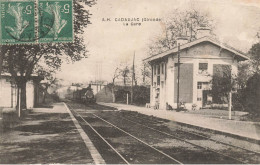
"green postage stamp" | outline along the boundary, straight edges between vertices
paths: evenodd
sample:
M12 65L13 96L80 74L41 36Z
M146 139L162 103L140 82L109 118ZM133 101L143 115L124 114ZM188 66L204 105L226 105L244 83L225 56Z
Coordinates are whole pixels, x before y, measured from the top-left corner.
M39 13L38 17L39 21L39 41L40 43L49 42L72 42L73 40L73 21L72 17L73 15L72 0L39 0Z
M36 38L35 33L35 21L34 16L35 8L35 4L33 0L16 1L8 0L2 0L4 1L0 1L1 8L1 15L0 19L1 23L0 31L1 33L0 37L0 42L3 44L13 44L28 43L32 43L35 38Z
M0 7L1 15L0 20L1 24L0 29L0 44L29 44L40 43L63 42L73 42L73 5L72 0L0 0Z

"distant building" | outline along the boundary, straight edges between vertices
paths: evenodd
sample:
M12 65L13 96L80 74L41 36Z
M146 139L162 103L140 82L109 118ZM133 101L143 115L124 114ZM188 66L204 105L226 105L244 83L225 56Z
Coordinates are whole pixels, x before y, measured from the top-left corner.
M245 54L229 46L207 36L205 36L190 42L184 38L179 41L180 45L180 75L179 102L186 102L186 108L191 109L192 105L196 104L197 108L201 108L206 106L208 102L212 102L212 98L209 94L210 86L209 84L217 69L228 65L231 69L231 73L236 75L238 62L249 59ZM166 102L174 108L177 108L177 93L178 55L177 57L178 48L176 47L168 51L143 59L150 64L152 68L150 100L151 106L155 105L155 101L159 102L159 108L164 109L166 108Z
M6 73L5 73L1 75L0 84L0 107L16 107L17 101L17 94L18 89L16 85L12 79L10 74ZM32 76L32 80L27 82L26 87L26 94L27 108L32 108L39 103L42 99L40 96L39 83L42 79L40 77L36 76Z
M99 91L101 91L106 85L104 83L90 83L92 89L95 96Z

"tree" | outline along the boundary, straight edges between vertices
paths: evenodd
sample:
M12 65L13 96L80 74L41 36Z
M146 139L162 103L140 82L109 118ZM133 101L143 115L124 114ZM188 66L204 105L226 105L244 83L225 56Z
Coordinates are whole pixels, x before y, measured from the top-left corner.
M209 19L208 15L195 10L186 11L182 12L178 10L176 10L162 23L166 26L164 26L163 34L162 34L151 41L151 44L149 45L148 54L151 55L158 54L171 49L175 47L176 45L176 39L181 36L185 36L189 37L190 41L196 39L197 37L197 29L202 26L212 29L213 25L213 21Z
M260 73L260 42L259 42L255 44L251 47L251 48L248 53L250 58L250 63L254 73Z
M231 70L231 66L229 65L217 65L213 67L213 71L212 82L211 81L212 88L210 92L212 96L212 99L213 103L220 104L228 103L229 119L231 119L232 100L232 90L233 92L236 88L237 81L235 75L232 75Z
M141 72L143 85L150 85L151 72L151 68L149 64L144 62L142 64L143 67L141 68Z
M259 106L260 108L259 101L258 101L260 96L259 95L260 90L259 86L260 82L259 83L260 67L260 42L257 43L252 45L252 46L248 52L250 58L249 60L238 65L238 74L237 79L239 88L237 93L236 96L235 102L235 106L240 107L244 110L249 112L254 115L258 116L259 114ZM259 32L257 35L258 39L259 37Z
M53 70L47 70L44 68L40 66L37 67L39 67L38 70L38 75L44 77L44 81L40 83L42 84L41 85L43 88L44 92L43 99L43 103L45 103L46 97L48 93L48 89L53 85L57 84L58 83L58 79L55 76L55 71Z
M234 85L232 82L231 67L228 65L218 65L213 68L212 84L211 94L212 94L213 103L219 104L223 104L228 102L228 98L229 94L234 86Z
M254 75L248 79L246 87L243 94L243 100L241 100L246 108L246 110L252 114L257 115L255 116L260 116L260 81L260 74L258 73L254 73Z
M123 79L124 85L125 87L126 85L126 83L129 78L130 71L128 66L127 65L125 66L121 69L120 73Z
M238 70L237 81L238 89L244 89L246 86L246 84L248 80L253 74L253 72L251 68L251 64L250 61L245 61L247 62L239 63L238 66Z
M116 68L113 75L112 79L112 83L108 84L108 86L111 90L112 91L113 103L115 102L115 80L118 79L119 75L120 77L120 71L119 67L116 67Z
M37 70L36 66L41 59L45 63L51 68L57 70L61 66L64 56L67 61L78 61L82 59L87 57L87 52L86 48L83 43L84 40L82 36L84 32L84 28L90 23L89 19L90 13L85 9L85 5L90 6L90 7L95 4L95 0L84 0L78 1L73 1L74 13L74 43L52 43L29 45L5 45L1 47L1 54L4 60L4 66L7 71L10 72L16 83L19 89L21 89L21 108L26 110L26 82L31 79L31 75Z

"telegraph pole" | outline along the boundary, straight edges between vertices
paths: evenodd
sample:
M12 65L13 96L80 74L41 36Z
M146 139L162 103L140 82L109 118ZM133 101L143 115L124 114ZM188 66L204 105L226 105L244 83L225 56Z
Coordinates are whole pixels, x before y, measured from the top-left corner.
M179 84L180 80L180 43L178 43L178 68L177 83L177 111L179 111L180 107L179 102L179 98L180 86L180 82Z
M133 104L133 83L135 79L135 70L134 65L135 57L135 53L134 51L133 62L133 66L132 73L132 77L131 90L131 104Z

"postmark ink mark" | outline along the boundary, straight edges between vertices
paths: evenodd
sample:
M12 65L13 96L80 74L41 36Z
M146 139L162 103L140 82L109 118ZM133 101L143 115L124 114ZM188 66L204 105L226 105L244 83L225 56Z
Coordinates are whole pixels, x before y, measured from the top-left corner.
M73 42L73 4L72 0L4 0L0 2L0 20L1 24L0 29L0 44L30 44L52 42Z

